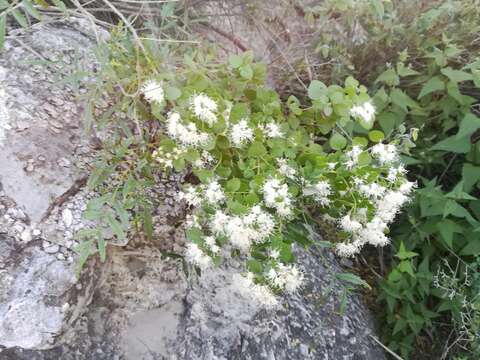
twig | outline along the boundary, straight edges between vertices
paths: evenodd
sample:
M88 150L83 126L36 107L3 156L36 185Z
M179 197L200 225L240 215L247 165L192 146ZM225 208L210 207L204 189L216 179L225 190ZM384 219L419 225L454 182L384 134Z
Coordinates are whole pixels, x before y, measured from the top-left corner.
M402 358L382 343L374 336L370 334L369 333L369 337L370 337L379 345L386 351L394 357L395 359L400 360L405 360Z
M248 49L239 39L230 34L229 34L222 30L210 24L203 22L199 23L205 27L210 29L215 32L229 40L242 51L247 51Z
M77 194L87 183L88 175L84 175L75 181L71 187L61 195L59 197L55 198L53 202L49 206L42 217L41 222L45 221L51 214L56 207L60 207L64 203L70 198Z

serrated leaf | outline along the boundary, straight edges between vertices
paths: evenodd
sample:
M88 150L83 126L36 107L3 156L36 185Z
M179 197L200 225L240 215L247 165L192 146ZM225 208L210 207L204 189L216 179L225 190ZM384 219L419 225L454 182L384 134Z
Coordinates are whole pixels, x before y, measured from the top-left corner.
M441 91L445 89L445 84L443 80L438 76L434 76L426 82L422 88L420 93L418 97L419 99L429 94L437 91Z
M451 81L456 83L465 81L472 80L472 75L469 73L459 70L455 70L450 67L445 68L441 69L441 73L449 78Z

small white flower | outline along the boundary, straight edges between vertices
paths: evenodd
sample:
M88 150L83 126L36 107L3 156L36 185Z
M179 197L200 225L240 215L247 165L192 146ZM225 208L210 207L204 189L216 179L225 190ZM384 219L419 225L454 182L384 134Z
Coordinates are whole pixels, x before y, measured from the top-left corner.
M278 124L274 122L270 122L265 125L262 129L263 132L266 138L283 138L284 134L281 130L279 125Z
M187 246L186 252L185 253L185 257L188 262L193 264L199 267L204 270L212 266L212 262L210 257L203 252L197 245L193 243L189 243Z
M184 200L189 206L197 207L201 204L202 200L201 194L198 192L197 188L193 187L194 186L190 186L185 189L185 191L181 191L178 193L178 197L180 201Z
M264 200L266 206L272 208L276 209L278 215L282 217L287 217L291 215L293 211L292 208L292 200L291 196L288 191L288 185L281 183L278 179L272 178L267 180L263 186Z
M253 133L253 129L248 126L247 119L241 119L238 123L233 125L230 132L230 137L232 144L236 147L241 147L252 140L254 135Z
M293 179L291 180L295 179L296 175L296 170L292 168L292 167L288 165L286 159L278 159L277 162L279 167L278 169L280 173L281 174L288 178Z
M194 114L201 120L211 126L217 121L217 117L216 117L215 113L218 107L216 102L204 93L200 93L193 96L191 100L191 109Z
M245 298L250 299L255 302L264 307L268 308L272 308L278 305L278 301L275 296L268 287L253 283L253 273L248 273L244 276L239 274L235 274L232 282L232 287L237 291Z
M289 293L296 292L303 282L304 278L304 274L294 265L285 265L280 263L276 269L272 268L266 275L266 277L270 282L274 286L278 288L282 289Z
M375 116L375 108L372 103L369 101L360 105L356 105L351 108L350 111L351 116L352 116L357 119L360 119L364 121L368 124L372 124L374 120Z
M166 123L167 127L167 133L169 137L178 141L181 145L185 146L189 146L196 147L204 144L209 141L209 134L199 131L194 123L190 123L186 125L183 124L181 120L180 114L176 112L172 112L168 114Z
M350 214L346 215L341 218L339 223L341 228L343 231L353 233L358 231L362 228L362 224L359 222L355 220L351 219Z
M279 250L277 249L270 249L269 252L268 256L273 259L275 260L279 258L280 254Z
M212 205L217 206L221 204L225 201L225 195L221 186L216 180L212 180L206 187L204 191L205 198L208 203Z
M352 169L358 162L359 156L362 152L362 149L359 147L361 146L354 145L351 150L346 153L347 158L346 165L347 169Z
M371 148L371 150L372 156L376 158L382 166L383 165L388 164L399 160L399 157L397 149L393 144L387 144L379 143L375 145Z
M153 80L149 80L142 86L141 91L148 102L151 103L155 102L161 104L164 100L164 91L161 85L157 81Z

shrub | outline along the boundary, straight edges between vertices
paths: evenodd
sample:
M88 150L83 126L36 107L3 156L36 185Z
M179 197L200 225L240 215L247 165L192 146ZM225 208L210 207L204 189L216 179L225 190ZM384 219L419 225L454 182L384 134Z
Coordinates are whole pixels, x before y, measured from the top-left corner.
M161 57L147 57L113 40L110 45L108 61L103 61L101 89L112 89L111 95L116 102L107 113L120 109L136 122L134 131L114 117L113 126L119 134L108 147L91 178L90 185L97 186L114 173L115 185L106 188L103 196L90 202L87 216L109 226L118 237L125 237L129 215L139 219L147 233L151 232L150 205L144 192L155 185L155 174L187 171L195 176L178 196L193 211L187 222L187 237L190 241L185 254L187 260L203 271L221 262L222 257L239 257L245 261L247 273L237 283L267 306L277 302L271 291L296 291L301 284L303 273L294 263L292 244L307 245L305 224L312 224L319 215L338 226L340 240L334 247L341 256L352 256L365 245L384 246L390 241L385 234L403 204L407 202L414 184L405 180L405 172L399 160L399 150L411 143L409 134L385 135L381 130L370 130L375 122L375 110L365 88L352 78L347 78L343 87L336 85L328 86L313 80L308 89L310 104L303 104L292 95L284 103L275 91L265 86L265 66L254 62L250 53L230 56L227 64L217 63L211 55L199 53L186 54L182 63L176 62L175 72L171 72ZM101 256L106 257L101 225L92 233L98 240L97 248ZM91 240L82 246L83 254L90 254L93 244ZM123 96L114 90L121 87Z

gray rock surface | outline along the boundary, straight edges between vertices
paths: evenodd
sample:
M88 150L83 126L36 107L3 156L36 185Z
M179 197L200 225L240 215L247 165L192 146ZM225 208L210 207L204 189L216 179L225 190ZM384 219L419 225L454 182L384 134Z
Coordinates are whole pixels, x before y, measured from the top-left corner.
M75 255L71 249L75 245L74 232L90 225L80 218L90 195L83 187L50 210L50 204L77 185L90 154L77 108L69 90L49 86L55 70L27 64L34 57L30 50L45 57L55 54L67 57L72 64L75 51L87 51L90 44L88 37L68 26L53 25L20 37L24 47L9 41L8 50L0 61L3 80L0 85L0 162L2 190L0 198L0 344L0 360L43 360L124 359L128 360L179 359L273 359L384 360L384 354L369 336L375 333L370 314L357 294L348 299L345 315L339 315L340 288L331 275L340 269L333 256L316 249L309 252L296 248L300 265L306 273L306 284L298 294L284 297L279 308L266 311L238 293L231 274L241 272L241 267L233 258L225 265L199 277L178 258L165 256L165 252L179 252L185 239L182 223L186 210L175 200L181 176L159 179L151 199L158 204L154 218L154 242L146 242L140 237L132 237L126 247L110 247L108 264L87 267L79 281L74 275ZM91 59L84 53L83 59L88 63Z
M92 41L78 31L65 26L36 26L33 31L12 33L0 58L0 295L0 346L33 349L50 348L60 339L83 311L90 300L97 277L93 275L92 268L87 268L80 280L76 275L76 256L72 249L74 242L67 243L64 234L73 224L73 218L68 220L68 224L60 222L58 212L64 207L73 216L70 208L74 209L80 200L63 195L72 189L85 172L82 168L91 151L84 133L80 114L71 86L60 83L69 77L75 69L90 66Z

